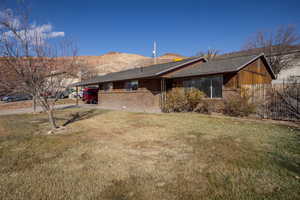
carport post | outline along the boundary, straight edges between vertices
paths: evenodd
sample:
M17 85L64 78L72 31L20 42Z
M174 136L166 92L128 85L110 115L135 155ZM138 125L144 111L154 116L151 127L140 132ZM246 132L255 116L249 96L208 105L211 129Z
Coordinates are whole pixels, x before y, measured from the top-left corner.
M76 86L76 106L78 106L78 86Z

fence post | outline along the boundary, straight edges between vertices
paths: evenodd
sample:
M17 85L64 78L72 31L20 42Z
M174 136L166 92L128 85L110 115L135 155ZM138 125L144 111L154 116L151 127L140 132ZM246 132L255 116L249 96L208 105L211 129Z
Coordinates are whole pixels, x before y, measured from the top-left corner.
M78 91L78 86L76 86L76 105L77 107L79 103L78 96L79 96Z
M297 113L299 113L299 105L298 107L299 99L299 95L298 97L299 91L298 80L296 80L296 99L297 103L296 101L297 105Z

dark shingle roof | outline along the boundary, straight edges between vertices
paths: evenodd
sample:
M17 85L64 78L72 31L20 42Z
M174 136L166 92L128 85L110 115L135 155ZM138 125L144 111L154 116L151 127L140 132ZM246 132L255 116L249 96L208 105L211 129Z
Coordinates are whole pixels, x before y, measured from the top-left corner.
M224 73L229 72L236 72L242 69L242 68L258 58L261 57L266 64L270 73L273 78L276 78L271 68L266 60L264 54L258 55L253 55L230 57L225 57L217 58L211 61L197 64L191 68L184 69L173 73L169 78L176 78L193 76L202 75L207 75ZM125 80L154 77L158 77L163 74L173 69L175 69L181 66L189 64L202 59L201 57L195 57L187 59L181 61L159 64L141 68L136 68L118 72L112 73L102 76L98 76L86 81L81 82L73 84L72 86L81 86L95 84L99 83L116 81Z
M161 74L184 65L203 59L202 57L194 57L186 59L179 61L166 63L153 65L151 66L129 69L124 71L116 72L108 74L101 76L97 76L89 80L73 84L72 86L80 86L94 84L103 82L107 82L125 80L142 78L158 76Z
M176 72L170 76L171 78L188 77L188 76L205 75L223 73L230 72L234 72L238 71L246 65L248 64L259 57L264 57L262 53L261 55L251 55L226 58L217 58L214 60L204 63L199 64L195 66L192 68L184 69L180 71ZM271 69L270 67L271 74L272 73L273 73Z

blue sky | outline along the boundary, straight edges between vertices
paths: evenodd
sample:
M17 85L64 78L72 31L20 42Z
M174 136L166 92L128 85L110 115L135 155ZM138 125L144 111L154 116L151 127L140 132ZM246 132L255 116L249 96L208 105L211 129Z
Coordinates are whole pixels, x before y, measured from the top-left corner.
M112 1L92 0L27 0L30 4L32 12L32 16L38 24L52 24L55 31L64 31L66 36L70 36L76 41L80 55L99 55L111 51L123 52L141 54L147 56L151 56L153 41L156 40L158 44L158 54L162 54L170 52L177 53L187 56L191 56L202 50L209 48L215 48L220 49L223 53L238 50L242 47L246 40L257 31L267 31L275 29L280 25L293 24L297 26L298 32L300 32L300 0L252 0L218 1L184 0L180 1L158 0L147 1L143 0L116 0Z

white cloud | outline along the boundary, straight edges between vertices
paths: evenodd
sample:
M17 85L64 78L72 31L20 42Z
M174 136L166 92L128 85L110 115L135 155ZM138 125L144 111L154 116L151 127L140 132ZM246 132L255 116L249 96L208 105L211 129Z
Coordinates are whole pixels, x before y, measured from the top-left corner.
M48 35L50 38L59 37L64 37L65 35L65 33L63 32L53 32Z
M19 19L17 17L13 16L12 11L8 9L4 11L0 11L0 18L1 20L5 20L9 25L11 27L17 30L18 30L17 33L22 40L26 40L31 42L32 44L43 45L46 39L48 39L60 37L64 37L66 33L62 32L57 32L53 31L53 28L51 24L46 24L37 26L36 24L32 24L28 27L25 30L21 28L21 24ZM14 33L11 31L7 31L1 36L4 37L9 37L16 38Z
M59 37L64 37L65 33L63 32L56 32L52 31L53 28L51 24L47 24L39 26L33 25L30 28L30 29L29 33L33 36L35 37L36 36L40 37L41 39L45 39Z
M65 33L63 32L56 32L52 31L52 25L48 24L47 24L39 26L33 25L32 25L27 29L18 31L17 33L19 36L23 41L27 41L35 45L43 45L47 39L55 38L60 37L64 37ZM11 37L16 39L15 35L12 31L8 31L3 34L4 37Z

